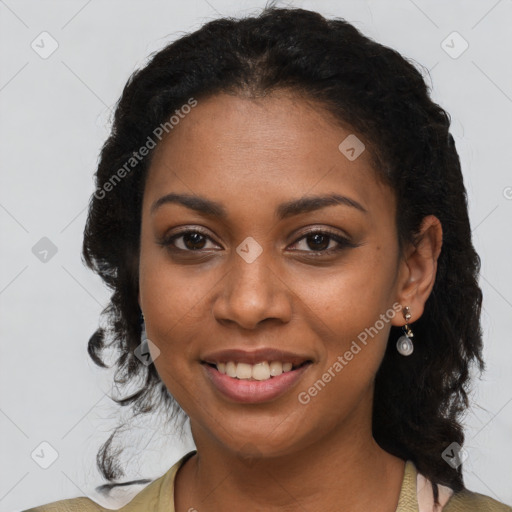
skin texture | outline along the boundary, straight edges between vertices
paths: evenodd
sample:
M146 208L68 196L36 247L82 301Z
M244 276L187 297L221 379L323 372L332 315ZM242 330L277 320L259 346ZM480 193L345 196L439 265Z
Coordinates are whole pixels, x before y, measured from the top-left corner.
M155 361L158 374L189 417L198 454L187 461L176 477L176 512L194 508L201 512L216 510L340 510L395 511L404 471L404 462L382 450L371 437L371 417L374 377L385 352L390 326L406 324L401 313L397 313L307 405L300 404L297 393L308 390L350 347L364 329L371 326L396 303L411 308L411 324L420 317L435 280L436 264L442 244L442 226L434 216L425 217L417 247L409 246L400 258L395 222L396 201L393 191L378 180L367 150L350 162L337 147L351 132L338 126L324 109L289 93L279 92L256 100L221 94L201 101L157 147L145 187L142 217L139 302L145 318L148 337L162 351ZM276 400L260 404L238 404L224 397L210 383L200 362L206 353L229 348L251 349L273 347L304 355L313 361L293 388ZM339 204L278 220L275 211L280 203L307 196L337 193L360 203L367 212ZM197 195L223 203L227 219L206 216L178 204L167 203L150 212L155 201L170 192ZM161 239L185 228L201 228L208 238L199 240L199 252L184 237L174 240L175 251L160 244ZM339 247L332 237L318 242L304 237L311 228L348 238L353 244L331 254L315 256L315 251ZM264 251L249 265L235 250L246 237L253 237Z

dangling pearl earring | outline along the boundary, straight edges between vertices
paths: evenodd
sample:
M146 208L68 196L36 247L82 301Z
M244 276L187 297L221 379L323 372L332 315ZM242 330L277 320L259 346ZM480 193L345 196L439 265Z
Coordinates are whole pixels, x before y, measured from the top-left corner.
M404 356L408 356L412 354L414 349L414 346L411 339L414 335L409 326L408 323L411 317L409 307L404 307L402 311L406 323L403 327L404 334L398 340L396 346L397 350L400 354Z

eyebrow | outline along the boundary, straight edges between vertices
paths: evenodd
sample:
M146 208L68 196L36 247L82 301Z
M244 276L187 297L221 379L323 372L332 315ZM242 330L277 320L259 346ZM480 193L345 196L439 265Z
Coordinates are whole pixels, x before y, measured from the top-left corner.
M366 209L357 201L344 195L334 194L317 196L308 196L286 202L279 205L276 210L277 217L281 220L293 216L336 205L342 205L354 208L364 213L368 213ZM221 203L196 195L171 193L161 197L152 204L150 211L153 215L156 210L165 204L179 204L204 215L225 219L228 217L226 209Z

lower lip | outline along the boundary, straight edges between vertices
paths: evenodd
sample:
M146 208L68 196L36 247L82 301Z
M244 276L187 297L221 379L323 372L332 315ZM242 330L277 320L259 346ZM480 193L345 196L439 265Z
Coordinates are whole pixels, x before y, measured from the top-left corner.
M270 401L276 399L291 389L297 382L312 363L308 363L296 369L281 374L281 375L262 381L237 379L221 373L217 369L212 367L207 364L202 365L205 370L208 377L218 391L228 398L240 403L261 403Z

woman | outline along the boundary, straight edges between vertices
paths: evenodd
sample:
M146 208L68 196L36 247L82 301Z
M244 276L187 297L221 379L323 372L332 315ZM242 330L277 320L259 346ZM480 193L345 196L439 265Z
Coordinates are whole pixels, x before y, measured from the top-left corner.
M465 490L462 475L464 433L459 418L466 408L470 367L483 369L480 315L482 295L477 280L480 262L472 244L465 189L447 112L431 101L422 75L398 53L367 38L344 20L327 20L310 10L267 8L259 17L217 20L167 46L129 80L117 107L112 133L103 148L82 248L86 263L114 290L109 308L110 330L99 329L89 342L89 353L100 366L107 339L120 351L117 374L127 382L141 375L146 378L141 390L120 402L143 414L159 403L189 419L196 447L120 510L196 511L242 510L459 511L512 509L488 497ZM114 433L98 455L99 467L112 483L124 474L111 450ZM86 497L31 509L36 511L102 509Z

